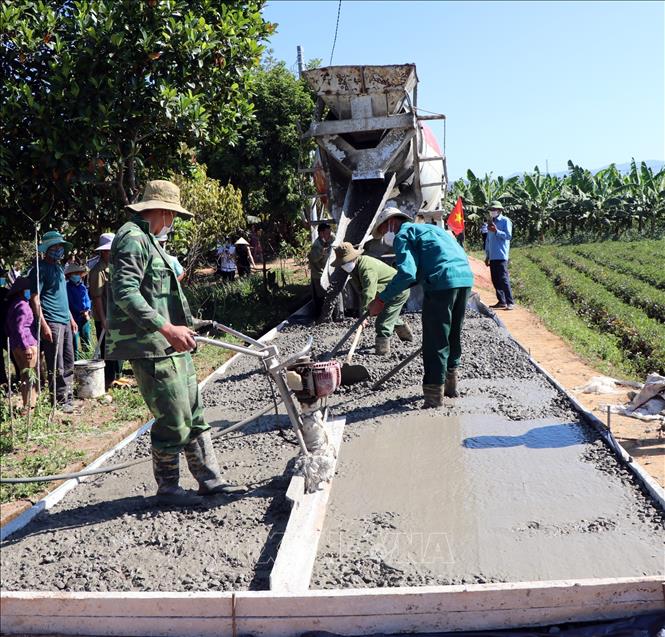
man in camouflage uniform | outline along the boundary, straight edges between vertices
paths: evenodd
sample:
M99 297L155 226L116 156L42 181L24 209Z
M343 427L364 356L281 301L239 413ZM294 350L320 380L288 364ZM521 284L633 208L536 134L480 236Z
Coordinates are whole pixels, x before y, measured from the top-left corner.
M321 284L321 280L326 263L330 254L332 243L334 238L331 227L328 223L323 222L319 224L317 229L318 235L317 239L313 242L308 257L308 261L310 266L313 298L315 309L315 317L318 317L321 311L326 293Z
M112 244L110 259L110 289L107 312L106 358L110 360L130 360L141 394L154 417L151 433L153 468L157 486L157 498L160 503L179 505L202 502L200 496L234 491L221 478L210 435L210 427L204 420L202 404L190 351L195 345L191 313L169 258L155 237L164 230L169 231L176 215L194 217L180 203L180 192L176 185L168 181L157 180L148 183L141 202L127 207L138 213L118 230ZM199 484L199 497L179 487L179 454L183 449L190 470Z
M352 286L357 290L361 298L361 314L366 311L371 301L384 289L397 273L395 269L378 259L368 255L364 255L349 242L344 242L335 248L335 259L332 263L333 267L340 267L349 273ZM409 296L409 290L405 290L386 303L382 311L377 317L375 327L376 334L375 343L375 354L383 356L390 354L390 338L394 332L401 341L413 341L412 332L406 323L400 318L401 311Z

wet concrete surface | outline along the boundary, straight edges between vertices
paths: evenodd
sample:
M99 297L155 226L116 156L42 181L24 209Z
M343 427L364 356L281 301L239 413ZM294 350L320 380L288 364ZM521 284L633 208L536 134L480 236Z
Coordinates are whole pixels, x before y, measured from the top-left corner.
M337 548L324 539L313 582L315 586L381 586L466 581L499 581L532 573L528 579L548 578L552 568L539 547L547 539L578 535L585 541L609 536L603 525L616 524L612 537L638 538L638 545L655 546L664 520L629 473L619 465L593 430L581 424L567 399L556 391L494 323L469 310L465 327L459 399L447 399L441 410L421 410L422 364L417 360L377 392L370 385L415 348L420 336L420 316L408 315L417 343L393 342L393 353L384 360L373 355L373 330L365 330L354 361L370 368L372 380L339 390L330 400L331 411L348 419L328 523L333 534L342 528L357 549L339 560ZM214 441L223 472L228 481L250 485L249 494L232 500L217 495L205 506L182 510L157 508L150 497L155 489L149 463L82 483L65 500L1 545L1 586L3 590L140 591L200 591L264 589L290 510L284 496L297 450L286 416L265 416L242 432ZM454 473L457 487L447 490L445 506L459 511L460 525L478 516L479 531L464 543L464 527L446 527L449 537L436 554L452 553L453 564L437 570L418 560L396 563L374 550L381 530L414 528L421 516L423 528L443 528L448 520L428 513L437 506L431 483L449 485ZM214 379L204 390L205 413L212 424L223 427L249 415L272 401L270 386L256 359L241 356L223 379ZM364 449L367 471L375 471L373 449L380 445L387 460L391 446L401 448L407 439L416 465L423 437L439 441L423 457L419 471L409 468L405 481L408 497L385 499L380 485L349 509L343 500L356 498L350 486L359 467L345 462ZM299 350L313 329L317 354L330 349L352 321L314 326L290 325L275 343L285 355ZM544 479L554 450L563 454L553 466L579 472L577 496L580 506L559 517L561 502L554 479ZM525 552L519 567L511 571L507 560L486 557L495 539L515 553ZM113 462L149 455L147 435L115 455ZM490 483L498 506L466 508L478 489L486 493ZM457 475L453 452L484 468L481 478L468 470ZM537 472L533 486L519 464L530 453L544 461L526 465ZM636 574L617 538L614 564ZM491 516L513 506L518 512L509 524L500 514L497 526ZM185 466L181 466L182 486L195 486ZM402 437L403 426L432 433ZM656 558L652 569L649 564L642 569L653 574L663 563ZM419 474L428 484L412 482ZM527 496L539 506L520 502ZM384 471L398 477L388 463ZM412 506L400 511L400 501ZM574 483L565 481L566 494Z
M663 545L659 522L645 523L651 507L643 497L627 489L623 476L603 474L593 463L579 461L590 441L587 433L577 422L558 419L511 420L491 415L442 416L433 409L374 424L342 447L313 578L313 587L322 588L471 583L652 575L662 573Z

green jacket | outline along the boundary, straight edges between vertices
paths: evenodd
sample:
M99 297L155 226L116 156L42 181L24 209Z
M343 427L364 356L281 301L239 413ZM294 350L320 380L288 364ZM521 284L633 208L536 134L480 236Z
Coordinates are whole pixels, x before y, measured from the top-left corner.
M368 255L361 255L357 260L356 265L351 274L351 278L352 282L359 291L361 296L361 311L364 312L371 301L375 298L378 293L382 292L397 272L395 269L376 258Z
M469 287L473 286L473 276L466 253L451 234L434 225L428 224L418 224L407 222L402 224L394 239L395 262L397 273L391 282L379 296L384 301L388 301L405 290L417 284L421 284L425 292Z
M326 244L318 237L312 244L308 257L309 265L310 263L311 276L313 280L317 280L321 279L323 271L332 247L332 237L330 243Z
M167 322L177 325L192 325L191 313L169 258L149 230L148 225L138 214L119 229L112 244L109 269L110 283L107 301L107 315L108 329L105 358L112 360L128 360L144 358L158 358L168 356L166 350L170 347L168 341L157 331Z

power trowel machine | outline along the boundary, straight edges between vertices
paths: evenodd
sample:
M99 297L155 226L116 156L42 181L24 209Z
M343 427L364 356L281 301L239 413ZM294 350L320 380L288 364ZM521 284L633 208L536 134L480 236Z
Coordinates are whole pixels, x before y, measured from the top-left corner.
M238 345L198 335L193 338L197 343L224 348L260 359L266 371L274 382L285 407L300 448L300 453L295 466L296 473L304 477L306 491L311 493L317 490L321 484L332 480L335 452L326 431L327 399L341 384L341 367L338 361L313 362L309 356L313 343L311 335L301 351L281 361L278 348L274 345L263 343L229 327L213 321L196 321L196 329L212 328L231 335L247 344Z

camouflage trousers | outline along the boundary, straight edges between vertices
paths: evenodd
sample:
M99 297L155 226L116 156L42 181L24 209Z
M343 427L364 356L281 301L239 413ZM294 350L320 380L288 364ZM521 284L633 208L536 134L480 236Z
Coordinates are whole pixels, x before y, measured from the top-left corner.
M175 454L179 453L189 441L210 428L204 419L202 402L190 353L182 353L168 357L149 359L132 359L131 363L140 392L155 420L151 430L151 440L153 448L166 453Z

